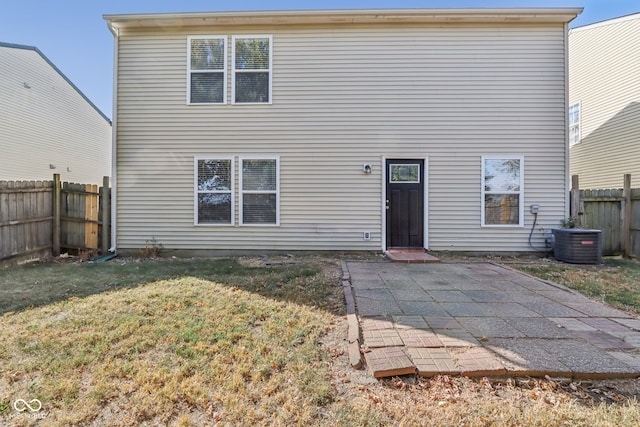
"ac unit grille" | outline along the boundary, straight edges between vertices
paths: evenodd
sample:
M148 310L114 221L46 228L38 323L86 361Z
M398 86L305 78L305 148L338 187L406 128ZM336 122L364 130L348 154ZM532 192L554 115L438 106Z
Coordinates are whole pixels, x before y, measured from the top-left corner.
M583 264L598 264L602 262L601 230L583 229L552 229L554 240L554 257L558 260L570 263Z

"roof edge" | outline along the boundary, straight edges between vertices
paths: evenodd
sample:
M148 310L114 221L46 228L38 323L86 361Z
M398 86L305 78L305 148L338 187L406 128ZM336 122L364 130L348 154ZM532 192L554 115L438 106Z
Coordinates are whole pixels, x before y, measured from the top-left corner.
M578 31L587 30L609 25L617 24L623 22L638 19L640 19L640 12L635 13L612 18L581 26L570 29L570 33Z
M333 10L285 10L263 11L213 12L160 13L142 14L107 14L103 16L111 29L120 28L171 26L234 25L265 25L269 24L286 25L322 23L343 24L372 23L410 23L473 22L477 23L488 22L547 22L568 23L583 11L583 8L449 8L445 9L355 9Z
M13 49L31 50L39 54L45 61L50 66L94 109L112 126L112 120L95 105L73 82L50 60L44 53L34 46L1 42L0 43L0 47L15 48Z

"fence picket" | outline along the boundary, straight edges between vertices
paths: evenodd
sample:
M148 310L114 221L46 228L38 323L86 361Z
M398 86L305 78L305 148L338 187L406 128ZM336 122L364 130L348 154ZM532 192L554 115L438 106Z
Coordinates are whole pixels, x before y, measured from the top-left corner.
M602 230L603 255L611 255L640 256L640 189L629 189L630 176L625 174L625 188L603 189L589 189L579 190L579 197L585 223L588 227ZM573 182L577 182L574 176Z
M57 201L54 196L55 179L60 179L56 175L52 181L0 181L0 267L27 259L35 259L52 254L56 254L56 250L97 250L100 227L106 225L98 223L102 213L101 206L109 206L109 201L103 201L97 185L91 184L63 183ZM56 205L59 209L58 224L56 227ZM110 192L108 187L104 193L109 198ZM108 248L111 243L107 241L103 246ZM108 184L109 180L106 176L103 181ZM106 224L108 232L109 224Z

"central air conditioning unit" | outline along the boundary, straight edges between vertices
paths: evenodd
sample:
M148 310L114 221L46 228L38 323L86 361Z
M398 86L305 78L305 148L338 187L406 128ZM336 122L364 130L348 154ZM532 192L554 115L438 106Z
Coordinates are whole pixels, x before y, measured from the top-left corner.
M601 230L587 229L553 229L553 248L554 258L561 261L578 264L600 264L602 261L602 234Z

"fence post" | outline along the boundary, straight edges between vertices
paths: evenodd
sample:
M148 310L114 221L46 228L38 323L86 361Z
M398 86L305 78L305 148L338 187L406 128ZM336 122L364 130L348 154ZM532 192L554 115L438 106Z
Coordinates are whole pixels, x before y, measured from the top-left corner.
M632 253L631 227L632 223L631 184L631 174L624 174L624 181L623 195L624 199L624 209L622 210L623 216L623 249L625 258L630 258Z
M54 182L52 207L53 211L52 240L52 256L60 256L60 251L61 225L60 221L61 219L60 215L61 211L61 185L60 174L54 174L53 179Z
M101 251L103 254L107 254L109 249L110 229L109 231L110 223L110 190L109 185L110 183L108 175L103 177L102 194L101 193L102 201L102 205L101 220L102 224L101 235Z
M570 200L570 216L575 217L578 226L582 226L582 213L580 210L580 198L579 179L579 175L572 175L571 183Z

